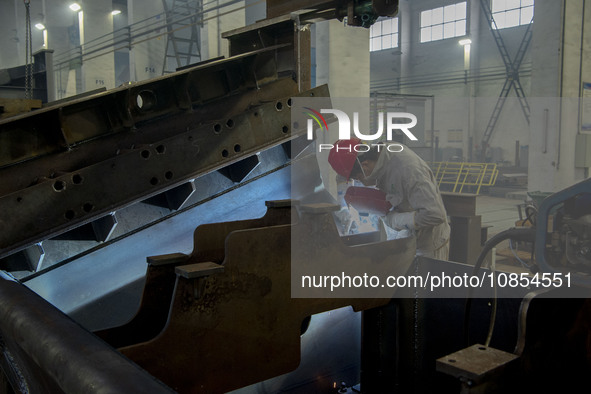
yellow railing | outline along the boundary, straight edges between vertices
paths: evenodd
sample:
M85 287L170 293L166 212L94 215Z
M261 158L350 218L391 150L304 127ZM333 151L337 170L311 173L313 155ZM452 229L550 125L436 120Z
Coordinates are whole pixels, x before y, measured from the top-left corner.
M439 187L443 190L442 185L447 185L451 186L451 192L457 193L468 192L479 194L480 190L482 186L494 186L498 175L498 170L496 164L490 163L443 162L434 162L430 164Z

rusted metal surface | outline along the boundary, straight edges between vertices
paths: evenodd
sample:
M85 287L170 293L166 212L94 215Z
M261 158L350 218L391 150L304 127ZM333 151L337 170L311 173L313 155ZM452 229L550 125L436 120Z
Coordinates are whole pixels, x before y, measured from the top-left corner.
M229 40L229 48L231 56L250 51L273 47L277 47L276 54L277 74L282 75L293 74L300 91L308 90L311 86L311 35L309 24L301 21L298 15L284 15L279 17L265 20L252 25L236 29L223 33L222 37Z
M247 171L257 165L258 153L273 146L286 143L295 137L289 123L289 99L310 89L310 33L309 26L289 17L265 22L223 35L230 40L231 57L214 59L161 77L59 102L30 114L18 116L0 123L0 225L13 229L0 235L0 259L34 244L79 228L134 203L157 197L211 171L223 170L232 181L240 182ZM327 91L316 91L317 95L328 95Z
M0 364L3 371L15 392L32 393L110 393L118 392L133 393L172 393L172 390L126 359L114 349L87 331L47 302L22 285L0 274Z
M140 112L132 124L135 128L115 132L79 146L58 147L48 144L42 157L0 169L0 175L6 180L0 188L0 223L12 228L12 232L3 232L0 236L0 258L30 244L79 226L129 204L162 192L198 176L234 163L259 151L285 142L295 137L290 126L289 98L298 94L296 82L289 78L266 84L264 88L256 89L257 78L250 76L252 85L242 94L231 95L232 89L223 90L224 108L206 106L192 109L192 101L186 97L187 110L177 107L175 101L182 107L184 95L190 91L190 85L184 85L184 93L175 95L162 109L156 105L150 122L142 123L144 114ZM98 111L106 118L123 108L107 108L107 104L117 107L117 94L134 94L131 87L128 91L118 91L78 104L83 107L72 120L74 124L87 115L85 107L91 112ZM45 117L64 117L62 108L40 113L36 118L22 118L20 122L43 122ZM8 125L0 123L0 138L4 135L10 143L20 147L18 141L12 140L3 127L16 126L7 132L26 129L18 123ZM92 138L106 130L97 130L109 125L97 121L97 125L81 138ZM237 59L250 59L248 63L254 63L265 51ZM326 86L312 90L315 95L328 95ZM248 68L234 72L256 75L256 69ZM225 74L217 80L224 86L232 73ZM168 91L162 86L162 91L171 94L175 91L174 85ZM60 125L46 121L61 130L67 122ZM121 124L132 118L119 118ZM36 130L31 123L28 130ZM170 110L168 105L174 105L175 110ZM202 79L213 77L209 74Z
M256 219L199 225L194 232L194 249L191 255L178 253L147 258L148 266L141 304L135 316L125 325L95 332L99 336L115 347L121 347L150 340L156 336L164 327L168 318L176 277L175 270L176 266L185 265L192 261L209 261L222 263L225 255L225 236L233 231L269 226L289 224L292 220L291 205L290 201L267 201L268 210L263 217Z
M496 375L498 377L503 369L507 367L510 363L518 359L517 355L479 344L476 344L469 347L438 359L437 362L437 370L455 377L465 379L477 384Z
M303 18L316 20L337 19L343 21L346 16L348 25L369 27L380 16L395 16L398 11L398 0L375 0L369 1L347 0L297 0L293 1L271 0L267 0L267 18L272 18L293 13L297 13L301 14Z
M342 243L334 244L333 234L327 235L327 230L339 236L330 209L320 214L317 207L312 207L314 220L300 211L292 223L281 224L297 213L291 208L270 206L267 217L259 220L223 223L204 226L195 232L195 249L187 260L178 255L169 259L177 270L190 270L190 265L210 261L221 263L224 270L206 278L190 279L180 274L173 278L169 270L165 278L148 277L145 290L151 293L163 281L174 284L170 310L166 313L167 322L162 331L149 340L139 343L129 334L127 346L119 347L122 353L177 391L187 393L219 393L242 387L294 370L300 362L300 337L302 324L310 315L350 305L357 311L385 305L390 299L312 298L291 298L291 264L321 264L324 253L333 252L340 254L344 266L377 248L383 249L382 261L374 261L379 265L388 265L392 274L404 274L414 258L414 239L397 240L379 244L357 245L351 248ZM295 228L317 240L305 257L308 261L291 258L291 235ZM108 336L99 334L114 344L118 335ZM158 312L162 320L163 309ZM332 228L326 224L332 221Z
M513 383L520 356L480 344L476 344L440 358L436 360L436 370L459 379L461 385L461 389L460 393L465 394L492 393L521 392Z

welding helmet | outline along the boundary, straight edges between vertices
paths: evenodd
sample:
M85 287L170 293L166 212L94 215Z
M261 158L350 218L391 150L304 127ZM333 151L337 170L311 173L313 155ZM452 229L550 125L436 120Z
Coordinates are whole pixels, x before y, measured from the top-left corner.
M329 152L328 161L332 168L340 175L349 180L352 171L357 160L358 153L354 147L361 143L361 139L353 138L354 139L342 140L337 140Z

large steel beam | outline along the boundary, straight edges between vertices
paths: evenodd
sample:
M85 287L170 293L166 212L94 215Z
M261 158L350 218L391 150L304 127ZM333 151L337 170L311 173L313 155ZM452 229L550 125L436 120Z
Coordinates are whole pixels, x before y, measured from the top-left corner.
M296 0L292 1L274 0L266 0L267 18L289 15L293 13L298 13L305 19L337 19L341 21L347 18L347 24L353 26L359 26L368 27L375 22L379 16L387 16L391 17L396 15L398 11L398 0L371 0L367 1L349 0Z
M332 215L332 205L304 206L300 209L276 202L263 219L213 224L198 228L195 233L195 247L191 255L175 254L151 260L144 295L149 302L143 303L137 316L128 325L99 333L125 355L177 391L196 393L226 392L288 372L296 368L300 361L300 337L310 315L351 305L356 311L379 307L389 302L390 297L378 298L293 298L291 293L292 267L296 266L307 272L312 272L312 266L325 266L328 256L333 256L343 270L371 261L372 269L383 269L393 275L405 275L415 257L415 238L368 243L362 236L362 245L351 238L346 244L339 236ZM308 248L304 254L292 254L292 236L294 232ZM150 302L160 288L164 301ZM394 296L396 289L389 289L387 295ZM165 307L166 301L170 301L170 308Z
M32 244L64 232L128 205L177 186L191 179L239 161L260 151L285 142L295 137L290 127L290 98L299 94L297 84L291 77L283 78L278 77L275 55L280 48L276 46L199 66L147 82L128 86L42 110L37 113L18 117L8 122L0 122L0 172L3 182L0 186L0 226L13 229L0 234L0 258ZM311 94L328 95L327 89L320 87Z
M89 332L44 300L21 284L0 273L0 365L15 392L38 393L171 393L172 390L129 361L114 349Z

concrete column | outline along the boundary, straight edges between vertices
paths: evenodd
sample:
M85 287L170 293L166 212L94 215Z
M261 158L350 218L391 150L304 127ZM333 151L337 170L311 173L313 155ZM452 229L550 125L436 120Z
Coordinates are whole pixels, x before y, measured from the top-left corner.
M473 72L479 70L481 66L480 61L480 52L482 49L478 39L482 31L486 32L489 29L488 22L485 18L481 18L482 14L481 8L479 4L473 2L469 9L468 38L472 41L467 56L468 67L465 68L469 75ZM465 94L468 106L467 115L467 128L464 134L463 149L463 156L468 161L474 160L474 143L479 140L475 134L476 126L476 121L478 114L476 107L477 84L470 83L465 86Z
M219 5L225 2L222 0L217 0L214 2L209 2L205 9L213 9L209 12L205 13L205 21L202 39L202 52L203 60L214 58L220 56L229 57L229 48L227 40L221 38L221 34L226 31L245 26L246 17L244 1L220 8Z
M347 26L336 20L332 20L316 24L315 50L316 54L316 86L328 83L331 97L369 97L370 77L369 29Z
M90 51L94 47L96 47L98 42L105 42L111 37L107 36L113 32L112 0L86 0L80 3L82 10L81 19L79 19L81 44L84 52ZM82 91L89 91L100 88L105 88L110 89L115 87L114 56L114 52L111 52L95 57L91 55L83 59L82 68Z
M316 79L315 86L328 84L330 94L333 99L333 105L339 107L339 98L368 98L368 108L369 110L370 72L369 29L347 26L336 20L318 22L315 26L315 37L313 42L315 46L316 72ZM319 167L326 188L333 196L337 195L336 179L333 172L328 166L327 157L318 154ZM332 143L338 139L338 129L333 127L329 132L319 136L319 143ZM341 100L340 105L348 105L351 101ZM368 123L366 123L359 128L367 130ZM365 111L360 108L356 108L360 113ZM348 110L342 107L339 109Z
M140 81L157 77L162 75L167 39L167 35L163 34L155 38L139 43L133 47L130 52L130 81ZM164 27L166 19L162 2L156 1L128 0L128 10L129 24L138 23L137 27L149 24L156 26L156 25L163 25L162 33L166 32Z
M409 1L401 1L399 4L399 23L400 45L401 56L400 71L399 77L402 78L412 74L413 69L412 65L413 49L419 40L420 32L419 12L414 11ZM406 92L406 88L400 90L400 93L413 93L411 92Z
M579 104L583 82L591 81L591 70L584 65L591 58L591 24L585 22L591 15L591 5L584 6L585 0L537 0L535 4L535 17L532 46L532 60L533 64L531 94L532 99L529 159L529 190L556 191L569 186L585 177L586 170L574 168L575 137L581 130L582 108Z

